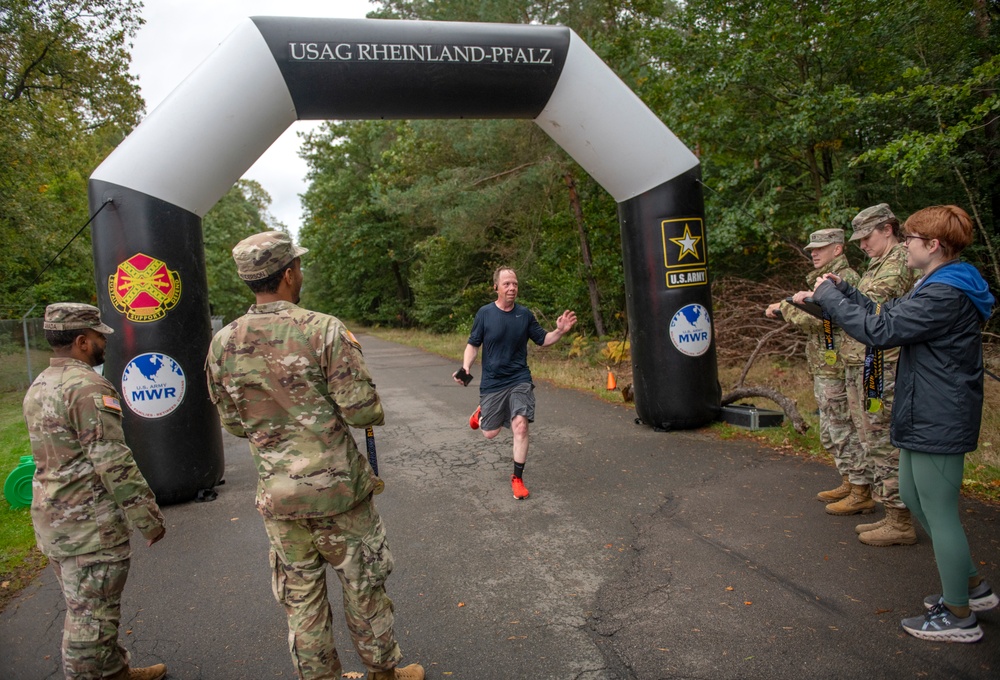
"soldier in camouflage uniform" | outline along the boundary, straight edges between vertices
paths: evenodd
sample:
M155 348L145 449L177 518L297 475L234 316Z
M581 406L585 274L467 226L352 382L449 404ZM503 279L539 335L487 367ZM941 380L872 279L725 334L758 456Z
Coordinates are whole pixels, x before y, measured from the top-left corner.
M876 374L869 369L870 385L866 385L864 364L850 364L847 369L847 387L848 401L864 452L863 467L851 473L852 494L838 503L846 509L867 503L864 487L869 487L874 498L882 503L886 512L885 517L877 522L857 525L856 530L862 542L873 546L906 545L915 543L917 539L911 516L899 496L899 450L890 443L889 431L899 348L880 350L865 348L870 366L875 367L881 358L882 374L882 391L878 395ZM907 266L907 251L901 242L902 234L899 222L886 203L864 209L852 220L853 232L850 241L860 241L860 246L872 260L856 288L864 295L877 303L902 297L913 285L916 273Z
M807 334L806 355L808 368L814 379L814 394L819 411L820 438L823 446L832 456L843 481L837 488L817 493L817 499L829 503L840 500L850 494L849 474L862 455L861 445L848 406L845 379L847 358L863 355L863 348L840 329L831 325L826 331L822 320L784 301L770 304L764 313L771 318L782 317ZM833 272L848 282L857 283L858 277L844 254L844 233L842 229L824 229L812 233L805 249L809 251L815 268L804 279L812 285L818 276Z
M308 250L294 246L288 234L271 230L244 239L232 250L238 273L255 294L256 302L246 314L217 333L205 361L209 390L225 428L236 436L248 438L259 476L256 501L270 541L273 592L288 616L290 653L300 680L340 680L343 671L334 642L325 571L328 562L338 574L342 585L346 620L356 649L372 679L421 680L425 671L417 664L396 668L402 655L393 632L393 606L385 591L385 581L394 566L383 523L371 499L378 481L367 459L360 454L349 428L383 424L383 409L356 339L337 318L297 307L303 279L300 258Z
M139 530L151 546L165 535L164 518L123 437L121 399L111 384L92 369L103 362L106 337L113 330L101 322L98 308L86 304L60 303L47 306L43 328L55 356L28 389L23 404L36 470L33 476L31 514L38 547L51 562L66 601L62 654L65 678L132 680L158 680L167 673L164 664L143 668L129 668L129 652L118 642L121 594L127 578L131 555L129 541L133 527Z

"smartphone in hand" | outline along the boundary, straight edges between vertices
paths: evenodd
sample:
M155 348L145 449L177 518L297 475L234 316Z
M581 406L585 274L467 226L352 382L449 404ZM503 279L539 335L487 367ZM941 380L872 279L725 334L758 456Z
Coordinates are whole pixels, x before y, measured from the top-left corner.
M455 377L462 381L463 385L467 386L474 377L463 368L465 367L461 367L455 374Z

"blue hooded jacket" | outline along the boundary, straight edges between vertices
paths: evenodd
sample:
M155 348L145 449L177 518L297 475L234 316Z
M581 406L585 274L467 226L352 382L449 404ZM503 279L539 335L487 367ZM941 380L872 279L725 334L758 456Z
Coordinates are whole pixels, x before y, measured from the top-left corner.
M964 454L977 448L982 416L983 394L982 323L990 316L995 300L982 276L973 266L956 260L944 264L919 281L911 291L899 298L887 301L878 309L875 303L844 282L834 285L828 282L817 288L813 297L842 329L853 337L872 347L901 347L895 378L895 390L889 439L898 448L933 454Z
M970 298L983 322L990 318L995 301L994 296L990 293L988 285L977 269L970 264L961 261L940 267L928 275L920 279L915 285L914 290L918 290L928 283L939 283L951 286L960 290Z

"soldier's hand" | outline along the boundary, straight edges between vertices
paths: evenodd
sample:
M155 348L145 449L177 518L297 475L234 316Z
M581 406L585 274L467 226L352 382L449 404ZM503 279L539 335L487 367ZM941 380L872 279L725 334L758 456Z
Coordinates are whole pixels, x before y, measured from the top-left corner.
M813 291L799 291L792 296L793 301L798 304L803 304L807 298L811 297Z
M147 541L147 546L151 546L156 543L160 541L165 535L166 531L165 526L161 526L159 533Z
M774 319L778 318L778 313L780 309L780 302L776 302L769 305L765 310L765 316Z
M831 273L826 274L817 278L814 288L815 291L823 282L829 280L835 285L839 284L842 279L835 274Z

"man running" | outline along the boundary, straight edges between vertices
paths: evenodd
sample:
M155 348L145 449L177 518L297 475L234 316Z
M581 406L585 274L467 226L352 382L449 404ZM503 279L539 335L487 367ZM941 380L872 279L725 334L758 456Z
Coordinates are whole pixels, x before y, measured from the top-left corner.
M512 430L514 467L511 482L514 498L521 500L530 494L522 481L529 445L529 423L534 421L535 402L530 372L527 363L527 339L542 347L554 344L570 331L577 321L575 312L566 309L558 319L555 330L546 332L527 308L516 303L518 288L517 275L511 267L501 266L495 270L493 277L497 300L478 309L463 358L463 370L467 374L475 362L479 348L483 346L482 375L480 383L480 405L469 419L472 429L481 429L487 440L496 437L504 426ZM458 384L466 385L457 372L453 376Z

